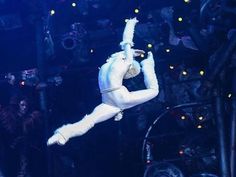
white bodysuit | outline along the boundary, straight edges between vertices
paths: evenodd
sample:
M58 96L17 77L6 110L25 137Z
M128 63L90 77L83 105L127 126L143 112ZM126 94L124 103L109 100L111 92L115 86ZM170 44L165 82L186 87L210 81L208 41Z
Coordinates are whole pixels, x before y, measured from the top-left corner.
M154 68L154 61L153 56L151 52L148 53L148 57L140 63L144 77L144 82L147 89L131 92L129 92L127 88L123 85L123 80L125 76L129 70L134 60L133 59L134 57L139 55L140 50L135 50L131 49L131 42L124 42L123 45L124 52L119 52L119 55L114 54L108 59L106 63L101 66L98 77L99 86L102 98L102 103L95 107L92 113L87 115L82 119L76 123L70 124L65 125L55 131L54 135L48 140L47 144L51 145L56 143L60 145L64 145L70 138L83 135L96 124L105 121L118 115L124 110L130 108L148 101L157 96L159 92L159 87ZM135 24L134 19L131 19L128 23L134 26ZM128 25L127 23L126 29Z

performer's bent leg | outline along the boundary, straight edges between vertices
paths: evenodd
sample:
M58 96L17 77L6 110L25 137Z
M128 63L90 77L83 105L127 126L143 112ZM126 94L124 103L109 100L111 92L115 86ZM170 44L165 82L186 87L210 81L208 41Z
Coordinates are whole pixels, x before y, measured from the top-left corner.
M154 64L155 66L153 56L151 52L149 52L148 55L147 59L146 59L141 62L143 74L144 74L144 82L147 89L143 90L136 91L132 92L128 92L123 96L123 100L118 101L121 103L123 109L131 108L132 107L141 104L150 100L157 96L159 92L159 87L157 78L155 73Z
M159 91L154 89L144 89L146 90L142 90L131 92L129 98L129 102L126 103L126 105L129 109L130 108L137 105L144 103L154 98L158 95Z
M119 108L102 103L95 108L91 114L87 115L81 120L73 124L68 124L63 126L55 131L55 134L50 138L49 139L47 143L49 145L55 144L56 143L60 145L64 145L69 139L70 138L83 135L84 134L89 130L96 124L107 120L113 117L121 111Z

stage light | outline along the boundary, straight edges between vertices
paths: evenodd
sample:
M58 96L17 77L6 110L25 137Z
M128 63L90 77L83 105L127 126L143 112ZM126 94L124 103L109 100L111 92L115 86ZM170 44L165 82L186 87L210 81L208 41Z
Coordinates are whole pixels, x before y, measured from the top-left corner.
M182 75L186 76L188 74L187 71L183 70L185 71L182 71Z
M183 21L183 18L182 17L178 17L178 21L181 22Z
M76 3L74 1L72 4L72 7L76 7Z
M175 66L171 65L168 67L172 70L175 68L173 67Z
M168 48L165 50L168 54L170 51L170 49Z
M202 125L198 125L197 128L200 129L202 128Z
M92 49L90 49L90 53L93 53L95 51Z
M149 43L147 46L148 48L152 48L152 44Z
M136 8L134 11L137 15L139 13L139 9Z
M228 98L231 98L232 96L232 94L230 92L228 95Z
M55 14L55 10L51 10L50 13L51 16Z
M185 116L181 116L181 119L184 120L187 118Z
M26 85L25 84L25 81L21 81L20 84L22 86Z
M199 73L202 77L205 73L202 69Z
M203 120L203 116L199 116L198 118L199 120Z
M141 54L140 57L143 58L146 56L143 54Z

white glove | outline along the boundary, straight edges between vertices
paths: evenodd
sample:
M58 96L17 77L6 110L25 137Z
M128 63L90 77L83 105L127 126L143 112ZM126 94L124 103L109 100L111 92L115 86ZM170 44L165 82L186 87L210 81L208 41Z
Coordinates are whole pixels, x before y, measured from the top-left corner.
M133 44L134 46L133 42L134 30L135 26L138 21L136 18L134 18L129 20L128 20L125 27L123 34L123 40L120 44L123 51L124 50L124 46L127 44L130 44L132 48Z

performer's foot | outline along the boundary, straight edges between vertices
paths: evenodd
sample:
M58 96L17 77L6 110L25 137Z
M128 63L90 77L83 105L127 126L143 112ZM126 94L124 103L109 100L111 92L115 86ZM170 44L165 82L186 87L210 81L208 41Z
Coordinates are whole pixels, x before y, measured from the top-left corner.
M145 68L143 67L154 67L155 65L155 64L152 52L148 52L148 57L145 59L140 63L143 69Z
M55 133L52 137L49 138L47 142L47 146L49 146L54 144L63 145L67 142L63 136L59 133Z
M159 92L159 88L157 79L155 71L155 64L153 56L154 55L150 52L148 52L148 56L147 59L146 59L141 62L142 70L142 71L144 75L144 82L147 89L153 89L155 93L154 93L156 96Z

